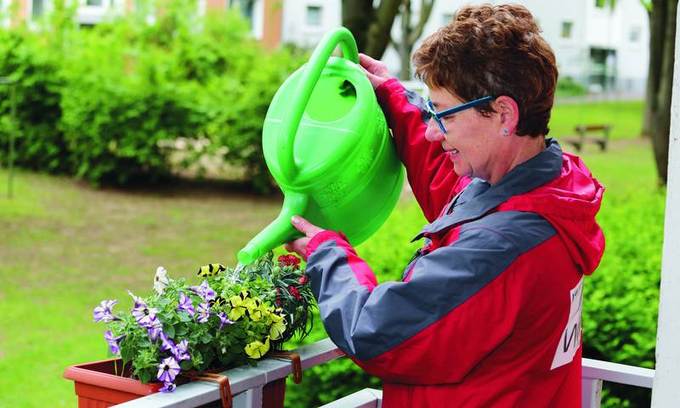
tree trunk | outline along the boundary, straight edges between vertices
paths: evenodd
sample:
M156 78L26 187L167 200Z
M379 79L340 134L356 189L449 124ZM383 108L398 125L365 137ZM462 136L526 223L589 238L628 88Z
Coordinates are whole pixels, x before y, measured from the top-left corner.
M373 7L373 1L363 0L342 0L342 21L343 25L350 30L356 40L359 51L369 55L377 59L381 58L390 40L390 36L393 23L398 11L401 0L381 0L377 8Z
M401 31L402 39L397 45L396 43L400 58L400 79L405 80L409 80L411 75L410 64L410 58L412 47L408 43L408 39L410 38L412 29L411 24L411 18L412 14L411 9L411 0L403 0L400 18L401 18Z
M398 13L399 7L401 0L381 0L379 7L375 12L375 18L368 29L368 35L365 53L377 59L381 58L390 42L392 26L395 18Z
M646 87L645 104L645 110L641 134L646 137L651 137L652 129L652 121L653 117L652 113L656 111L656 97L659 87L659 81L661 77L661 66L665 23L667 19L665 13L667 0L652 0L652 9L648 12L650 32L648 74Z
M359 51L364 52L366 49L368 28L373 20L374 18L374 9L371 1L361 0L342 0L342 22L343 26L350 30L356 40Z
M402 35L401 40L398 44L394 44L399 53L401 62L400 79L407 80L411 79L411 55L414 45L422 35L425 25L429 19L434 5L434 0L420 0L420 11L417 23L414 26L412 19L411 0L402 0L401 19L401 27Z
M659 9L658 12L665 13L666 17L664 33L661 69L658 92L656 96L656 110L652 112L652 142L660 184L666 184L667 180L668 154L670 126L670 114L672 91L674 59L675 43L676 19L678 0L668 0L665 5L665 9Z

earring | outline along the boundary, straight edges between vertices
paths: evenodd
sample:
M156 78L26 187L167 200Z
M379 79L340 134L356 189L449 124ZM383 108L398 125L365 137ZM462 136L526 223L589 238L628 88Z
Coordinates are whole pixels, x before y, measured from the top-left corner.
M503 132L503 136L509 136L509 130L507 128L503 128L502 131Z

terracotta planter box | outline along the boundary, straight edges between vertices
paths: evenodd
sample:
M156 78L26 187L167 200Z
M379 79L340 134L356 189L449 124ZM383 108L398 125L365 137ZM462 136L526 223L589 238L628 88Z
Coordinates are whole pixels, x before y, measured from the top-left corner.
M78 408L105 408L157 392L162 387L162 383L152 383L144 384L127 376L115 375L115 369L114 362L117 362L119 371L122 363L120 359L110 359L74 365L67 368L64 373L64 377L75 382L75 392L78 397ZM284 407L285 389L285 378L266 384L263 390L263 408L280 408Z
M162 383L152 383L144 384L137 380L115 374L114 361L118 363L118 371L122 365L120 358L105 360L74 365L67 368L64 373L64 377L75 382L75 392L78 397L78 408L98 408L107 407L157 392L162 387Z

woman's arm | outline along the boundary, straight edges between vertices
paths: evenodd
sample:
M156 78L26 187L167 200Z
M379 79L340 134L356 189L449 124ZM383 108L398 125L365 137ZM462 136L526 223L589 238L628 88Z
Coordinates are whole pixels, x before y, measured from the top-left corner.
M374 88L379 102L386 116L388 124L392 131L399 156L406 168L410 185L428 221L433 221L452 196L454 186L458 178L453 170L453 164L448 160L439 144L429 142L425 139L428 117L424 110L425 102L419 95L405 90L399 81L390 77L385 64L361 53L360 62Z
M447 158L439 144L430 142L425 139L428 117L424 110L425 101L417 93L406 90L398 80L391 78L376 89L376 94L387 119L392 132L399 157L406 167L408 179L414 194L428 221L432 222L440 213L442 209L451 198L458 176L454 173L453 163Z

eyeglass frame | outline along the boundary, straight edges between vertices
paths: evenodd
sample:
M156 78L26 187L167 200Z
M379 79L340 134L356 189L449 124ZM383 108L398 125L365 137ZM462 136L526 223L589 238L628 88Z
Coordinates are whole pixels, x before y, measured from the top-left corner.
M444 124L441 119L445 117L477 106L491 101L495 98L491 96L485 96L453 107L442 111L437 112L431 100L429 98L427 101L427 105L428 113L430 118L434 119L442 133L444 134L448 133Z

